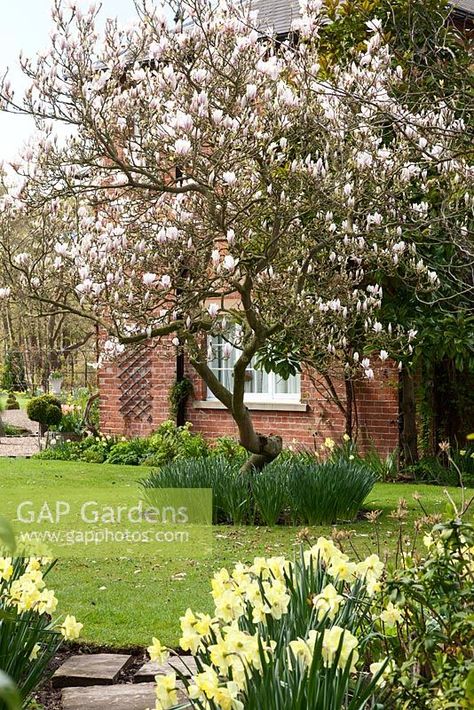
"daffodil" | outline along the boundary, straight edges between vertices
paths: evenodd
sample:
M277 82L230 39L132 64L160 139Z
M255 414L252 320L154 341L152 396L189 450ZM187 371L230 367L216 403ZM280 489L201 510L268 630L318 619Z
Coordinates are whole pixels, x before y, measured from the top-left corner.
M355 666L359 657L357 649L358 645L358 640L353 634L346 629L335 625L329 629L325 629L323 633L322 650L323 661L326 666L331 666L334 664L338 650L340 649L337 665L341 668L345 668L351 657L351 672L355 672ZM317 635L316 631L309 632L309 638Z
M330 620L333 620L339 610L340 606L343 601L343 596L339 594L336 589L332 584L328 584L324 588L321 593L315 596L312 601L314 609L316 610L316 618L319 619L327 615Z
M150 660L161 664L165 663L169 656L168 649L162 645L160 641L156 637L152 637L152 645L147 648L147 651L150 657Z
M391 602L388 602L386 609L381 613L379 618L387 627L392 628L403 621L403 614L401 610Z
M66 640L72 640L77 639L80 635L81 631L83 627L83 624L77 621L75 617L71 615L67 615L63 623L60 628L61 633Z
M0 581L4 580L5 581L9 581L13 573L12 558L10 557L0 557Z
M40 644L36 643L33 647L29 655L29 659L30 661L35 660L37 659L39 652L41 648Z
M178 699L176 685L176 673L172 672L165 675L159 675L155 677L156 687L156 698L157 698L155 710L168 710L177 705Z
M355 580L356 576L357 566L355 563L349 561L342 556L339 557L335 556L331 560L328 569L328 574L337 580L344 581L351 583Z
M242 600L239 595L232 590L228 589L222 593L214 597L215 603L215 614L217 617L225 622L229 622L240 617L243 613L244 609Z

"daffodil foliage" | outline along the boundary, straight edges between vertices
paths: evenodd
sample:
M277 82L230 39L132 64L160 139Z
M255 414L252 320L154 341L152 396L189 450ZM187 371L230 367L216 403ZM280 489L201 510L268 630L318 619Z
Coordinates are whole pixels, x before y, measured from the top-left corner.
M372 378L372 361L349 347L352 331L364 328L374 357L384 359L401 347L402 334L395 323L383 323L378 315L383 296L382 282L410 283L415 292L437 288L437 274L418 256L417 245L435 228L447 235L466 229L466 216L472 208L472 168L458 146L465 124L446 100L416 109L403 97L404 73L385 42L381 22L376 16L366 23L366 40L329 72L320 68L320 32L329 20L323 0L303 0L287 41L275 41L252 8L225 0L216 7L204 0L180 1L177 23L154 2L137 2L137 22L122 29L110 21L101 35L96 28L96 9L85 12L56 0L53 11L55 26L49 51L23 66L32 83L24 101L17 100L6 79L1 90L3 108L34 115L43 138L27 150L17 170L23 182L5 201L13 210L41 207L50 248L43 250L42 269L27 251L17 255L27 283L41 296L43 278L52 271L73 292L77 311L101 324L110 335L105 348L112 355L128 343L167 336L175 348L184 350L211 390L233 413L244 445L255 453L265 453L266 443L256 436L243 401L246 369L253 356L274 340L294 343L300 363L314 361L314 352L323 352ZM221 335L241 351L235 365L232 392L219 382L207 363L213 357L208 335Z
M52 566L51 561L45 558L0 556L0 674L6 674L15 683L24 708L39 684L45 680L48 667L63 639L69 640L78 639L83 626L73 615L67 615L61 624L58 618L52 618L56 611L58 601L53 590L47 588L45 578ZM8 697L0 694L0 709L8 708ZM10 694L14 699L12 684Z

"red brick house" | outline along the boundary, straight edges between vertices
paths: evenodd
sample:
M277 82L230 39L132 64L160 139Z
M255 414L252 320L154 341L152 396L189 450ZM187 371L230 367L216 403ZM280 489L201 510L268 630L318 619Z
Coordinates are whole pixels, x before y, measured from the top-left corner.
M161 345L155 348L142 346L126 352L119 362L105 364L99 372L101 426L104 432L131 436L149 434L162 422L170 418L169 391L176 379L180 364L173 349ZM311 446L322 442L326 436L341 437L345 426L343 413L323 390L322 381L316 389L310 373L306 372L285 382L274 375L251 369L249 373L247 401L257 430L282 434L286 446L295 443ZM387 362L377 368L375 380L356 383L356 397L359 439L362 445L369 446L373 444L382 453L389 453L398 445L398 403L397 370ZM208 392L205 384L189 365L185 364L185 374L193 383L194 392L186 404L184 418L193 424L193 429L212 439L224 435L236 435L236 427L229 412ZM217 355L212 367L223 382L230 375L229 363Z
M179 418L192 423L194 429L212 439L224 435L236 435L236 427L229 412L211 394L204 383L173 347L167 347L162 343L157 346L144 345L127 351L119 362L105 364L99 372L101 429L105 432L130 436L148 434L170 417L169 392L175 381L187 377L193 382L193 392ZM296 443L307 446L320 445L327 435L338 439L345 431L344 413L325 390L324 381L305 372L284 382L275 375L250 368L248 372L247 393L246 398L257 430L281 434L286 446ZM399 437L399 400L398 373L394 365L384 361L375 368L375 379L355 382L355 416L359 443L364 448L374 446L384 455L397 448ZM288 32L292 19L298 14L299 0L254 0L253 6L259 9L263 23L272 27L279 36ZM216 356L211 367L224 384L231 378L232 357L227 360L222 357L221 344L214 342ZM474 0L453 0L453 13L456 23L470 23L474 17ZM343 405L345 400L344 386L335 384Z

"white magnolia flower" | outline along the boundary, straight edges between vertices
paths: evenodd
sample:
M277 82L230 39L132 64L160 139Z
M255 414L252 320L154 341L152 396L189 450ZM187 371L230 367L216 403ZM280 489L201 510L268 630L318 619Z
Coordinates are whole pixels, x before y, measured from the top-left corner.
M174 146L174 150L177 155L181 156L185 156L190 153L192 149L192 143L186 138L176 139Z
M226 255L224 258L223 264L224 268L230 271L232 271L235 267L236 263L234 258L230 255Z
M230 171L226 171L222 176L225 183L230 186L235 184L237 180L237 178L235 172Z
M155 273L147 272L143 275L142 279L143 283L147 286L151 286L156 280L157 277Z

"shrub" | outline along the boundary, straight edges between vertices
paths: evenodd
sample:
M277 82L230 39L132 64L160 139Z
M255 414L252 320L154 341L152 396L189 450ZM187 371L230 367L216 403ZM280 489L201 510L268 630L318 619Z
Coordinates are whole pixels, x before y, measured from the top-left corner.
M474 448L470 446L464 449L454 450L450 450L448 455L441 454L437 457L426 457L422 459L416 464L407 468L407 472L411 474L415 481L431 484L450 486L456 486L460 485L460 479L467 486L474 486Z
M117 442L117 438L110 436L103 436L99 437L89 436L82 440L77 442L72 441L60 442L38 453L33 457L45 460L65 460L84 461L90 463L104 463L111 449Z
M156 454L157 453L162 454L164 460L171 461L177 458L182 458L186 459L207 456L209 448L202 434L196 434L191 432L192 424L188 422L183 426L177 427L175 423L171 421L165 421L159 427L156 432L149 437L149 447L150 453Z
M57 425L61 422L62 414L61 403L59 399L52 395L45 394L30 400L27 405L27 412L28 416L31 420L36 421L40 424L40 433L42 434L52 425Z
M148 437L127 440L123 437L120 441L115 437L104 435L97 437L90 436L79 442L74 443L70 442L60 443L34 456L38 458L52 460L80 460L91 463L109 463L125 465L134 465L161 466L175 459L187 459L207 456L209 450L206 442L201 434L193 434L190 430L190 424L178 428L173 422L167 421L162 424L155 433Z
M106 463L125 465L138 465L146 455L149 448L149 443L147 439L142 439L137 438L127 441L119 441L113 445L106 459Z
M4 422L3 425L3 435L11 437L19 437L29 435L30 431L26 429Z
M241 446L237 440L232 437L226 436L216 438L215 442L208 453L213 456L223 456L228 459L240 459L244 460L248 456L248 452Z
M26 391L27 387L25 375L23 356L21 352L16 350L9 350L6 354L4 364L2 370L2 376L0 385L2 389L9 390Z
M5 409L8 410L18 410L20 409L20 405L18 401L16 396L12 390L8 394L7 399L5 405Z
M413 560L409 555L387 581L387 593L390 601L402 607L405 623L399 624L397 631L389 636L390 655L394 660L392 679L394 707L415 707L421 710L474 707L474 528L458 515L451 522L437 524L423 539L428 552L425 559Z

